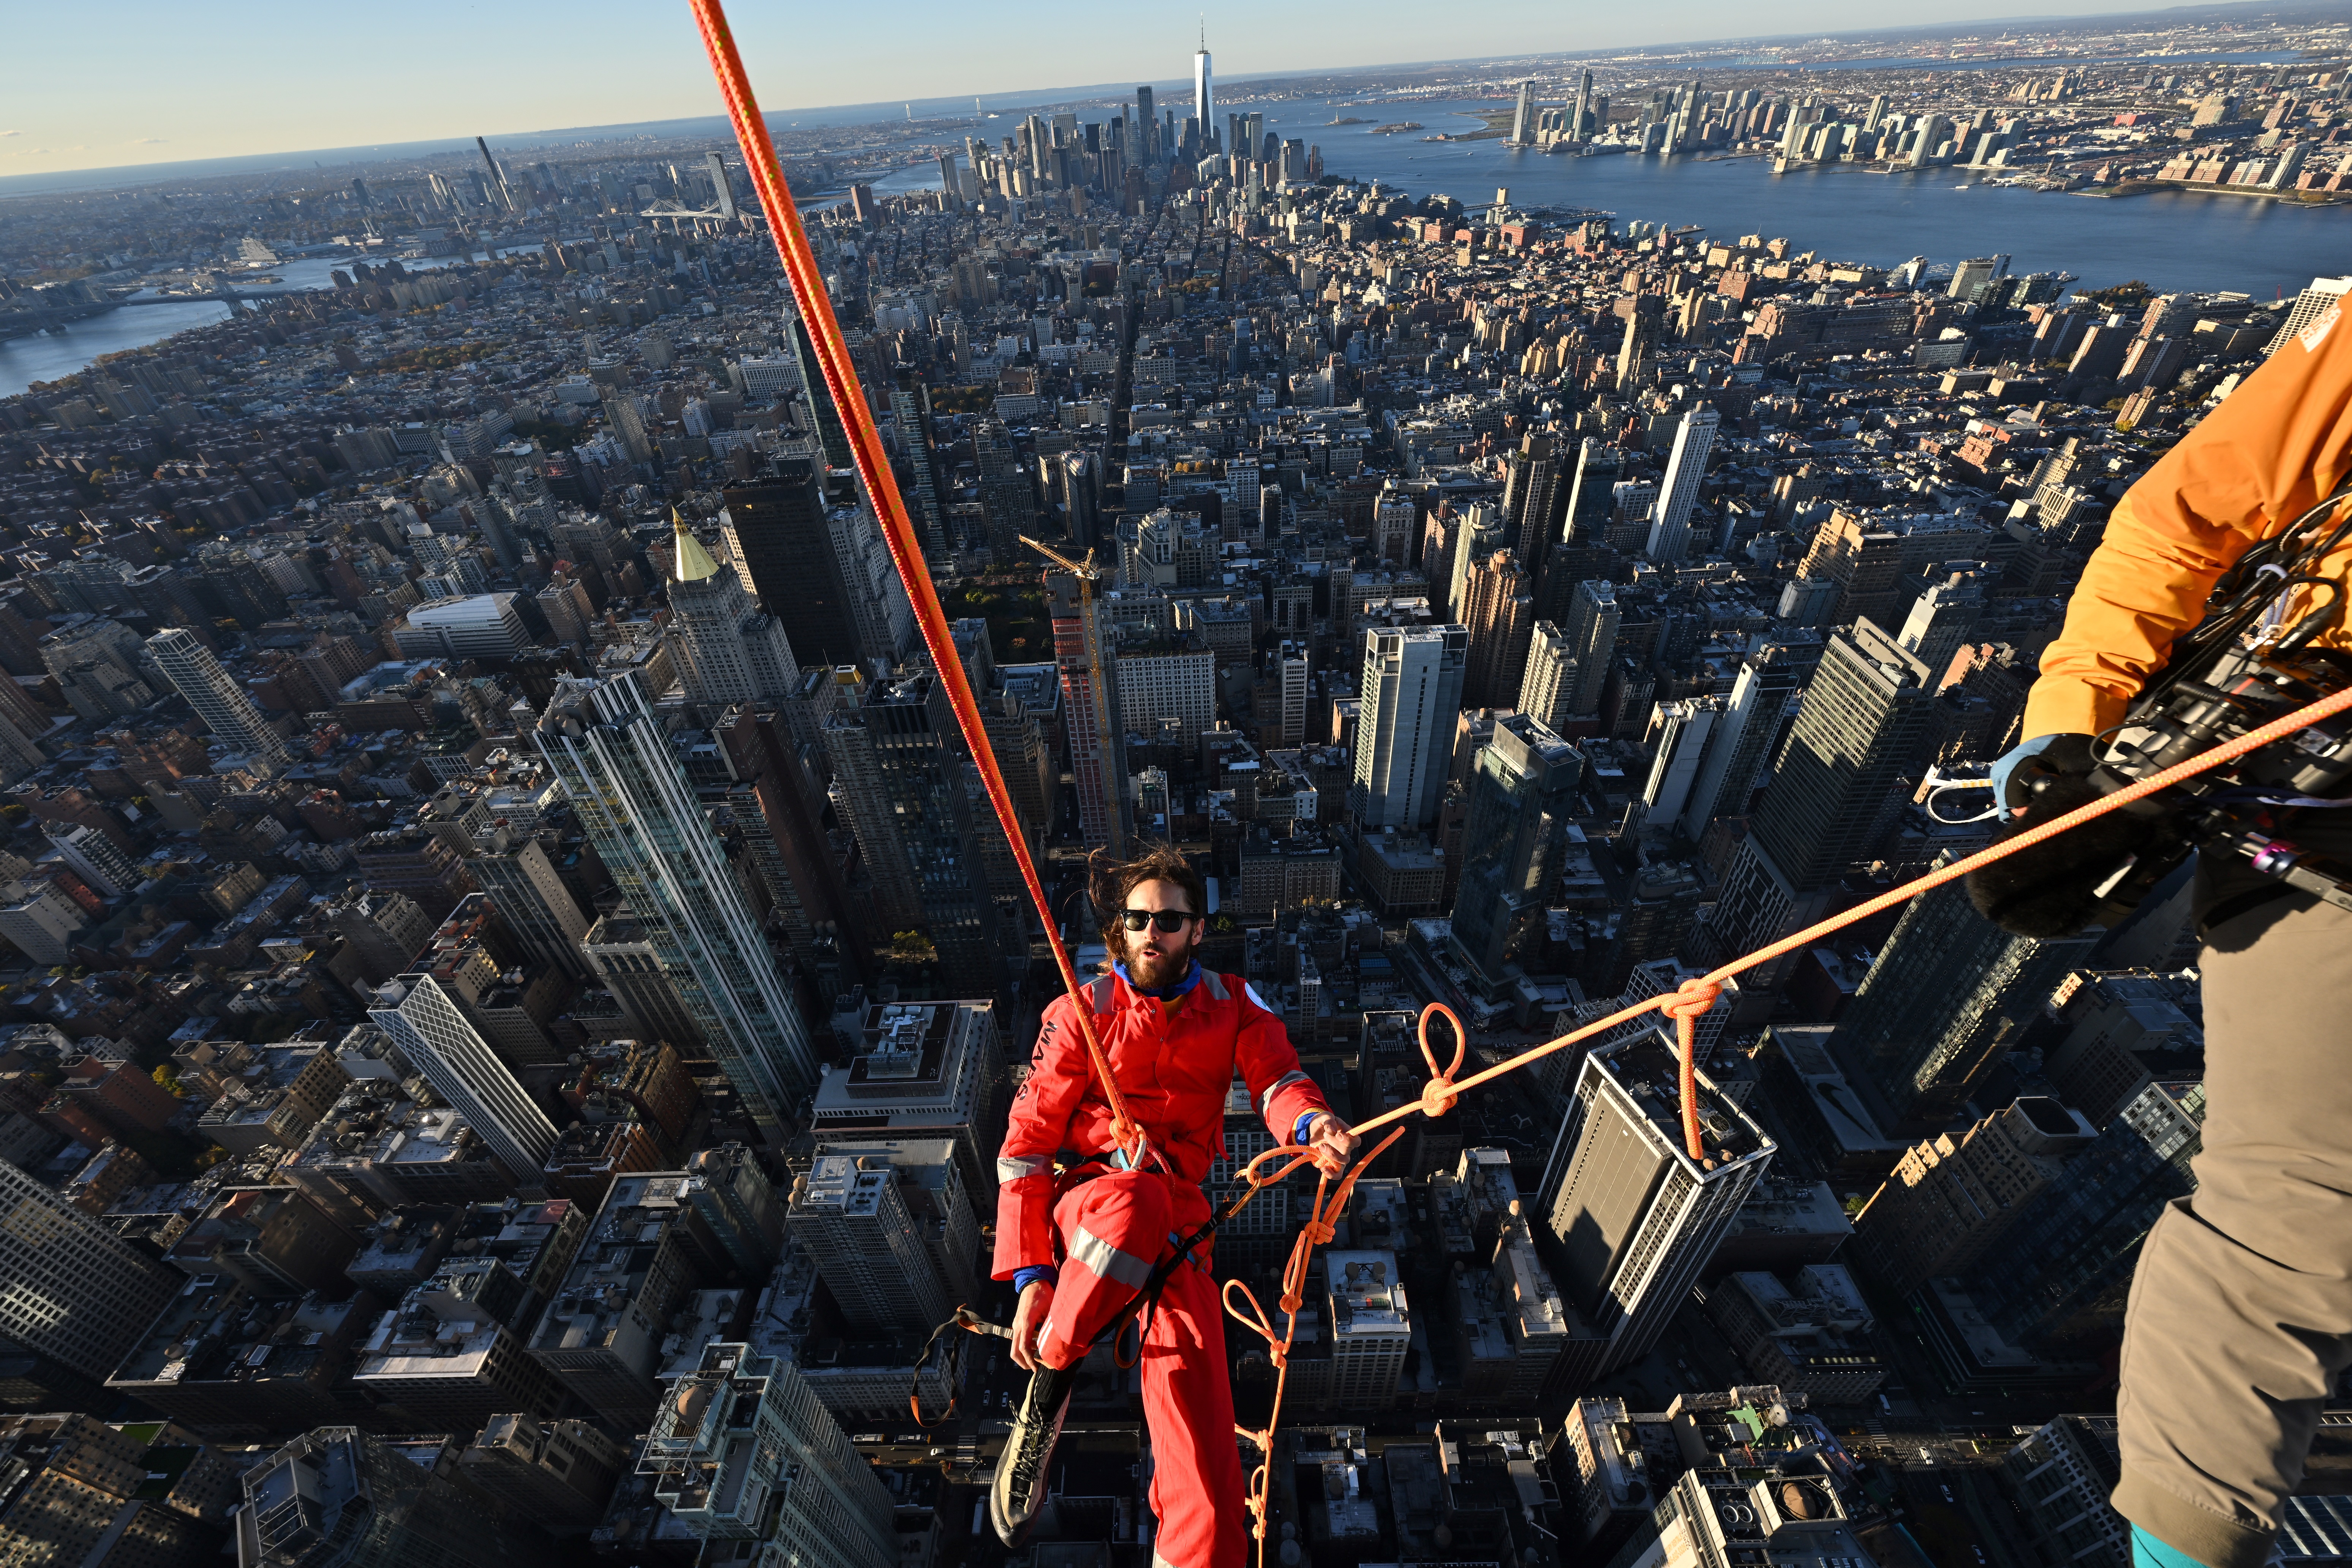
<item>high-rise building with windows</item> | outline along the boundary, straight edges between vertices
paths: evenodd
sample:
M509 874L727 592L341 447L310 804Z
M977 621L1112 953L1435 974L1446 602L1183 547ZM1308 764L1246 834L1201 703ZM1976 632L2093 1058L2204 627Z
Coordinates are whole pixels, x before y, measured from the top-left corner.
M243 1505L235 1517L237 1568L540 1568L562 1558L551 1539L461 1474L454 1458L456 1440L446 1436L389 1442L349 1426L317 1428L280 1448L243 1475Z
M1193 114L1199 127L1199 133L1204 143L1214 136L1214 127L1211 53L1206 49L1204 31L1194 58L1194 100ZM1239 149L1225 149L1230 153Z
M1122 853L1131 832L1130 795L1125 753L1125 726L1115 668L1116 637L1101 598L1070 574L1055 572L1046 575L1056 662L1061 671L1065 721L1078 805L1081 837L1087 845Z
M1366 629L1351 792L1356 818L1363 828L1425 829L1433 820L1448 778L1455 718L1462 705L1469 648L1468 628L1454 626Z
M1558 1244L1561 1266L1554 1277L1595 1338L1571 1341L1557 1364L1571 1395L1595 1377L1644 1356L1684 1300L1776 1151L1773 1141L1704 1075L1697 1076L1702 1159L1690 1158L1680 1111L1679 1065L1671 1031L1662 1026L1633 1041L1598 1050L1586 1057L1548 1164L1539 1203Z
M708 1343L692 1371L668 1380L637 1462L637 1473L653 1478L653 1496L687 1531L707 1542L741 1542L750 1549L742 1556L720 1556L707 1547L703 1561L740 1563L752 1568L892 1568L900 1561L891 1496L789 1358L759 1354L750 1343Z
M1926 1135L1948 1122L2005 1050L2017 1048L2021 1033L2040 1017L2057 985L2087 955L2096 938L2089 935L2045 940L2011 934L1977 914L1962 884L1950 883L1912 899L1842 1017L1829 1044L1885 1131L1897 1135Z
M720 567L679 517L675 523L673 575L668 587L669 629L688 700L706 706L783 700L798 688L800 672L783 626L774 615L753 601L735 571Z
M864 584L853 584L835 549L824 473L806 457L776 458L767 474L724 490L726 525L763 605L790 606L793 647L801 657L830 665L867 657L851 595Z
M1612 584L1603 578L1580 582L1574 590L1565 629L1570 654L1579 668L1578 682L1569 710L1579 718L1598 715L1608 675L1615 664L1615 647L1622 613Z
M1748 655L1707 739L1706 749L1682 810L1679 825L1685 837L1697 843L1717 816L1744 815L1771 746L1781 731L1781 718L1796 688L1819 658L1819 639L1808 631L1788 641L1767 643Z
M1500 708L1514 700L1523 684L1535 621L1532 575L1524 570L1513 550L1500 549L1471 563L1464 584L1464 602L1458 613L1470 634L1463 700L1470 707Z
M167 627L147 639L148 655L213 733L240 751L277 769L290 764L290 755L285 744L210 651L193 633L180 627Z
M646 924L625 904L597 919L582 941L583 954L599 981L612 994L641 1037L648 1043L665 1042L686 1053L700 1054L703 1028L684 1000L680 983L674 978Z
M685 1005L764 1138L782 1138L793 1107L818 1076L804 1022L743 889L634 671L611 678L562 684L536 728L537 744L563 784L578 819L651 942Z
M1493 991L1507 984L1513 964L1545 938L1546 912L1565 858L1567 834L1582 773L1582 753L1522 713L1496 717L1491 742L1479 752L1470 784L1462 873L1452 921L1452 943L1482 986Z
M902 365L896 371L889 398L900 452L911 470L912 481L908 498L909 513L919 531L926 561L942 567L948 563L950 546L932 426L929 389L912 369Z
M861 1325L900 1332L922 1333L946 1318L955 1305L898 1184L887 1152L834 1152L823 1144L806 1177L794 1185L788 1222L793 1237L808 1252L845 1315Z
M379 993L369 1012L372 1018L443 1100L457 1110L520 1185L534 1186L557 1137L551 1121L467 1016L463 1005L432 970L419 969L396 977Z
M1645 552L1653 560L1664 562L1680 561L1688 553L1690 521L1721 419L1713 405L1701 405L1686 414L1677 427Z
M8 1161L0 1161L0 1275L8 1284L0 1293L0 1355L26 1357L26 1381L61 1389L82 1378L93 1389L112 1373L151 1324L182 1280Z
M930 936L945 983L962 994L995 995L1003 984L996 909L980 850L982 833L1002 837L1003 829L965 785L972 763L964 750L946 694L934 676L925 672L882 684L857 708L835 710L825 721L824 737L835 771L833 799L856 839L873 884L875 917L890 934L918 930Z
M1727 874L1711 924L1713 938L1726 953L1748 951L1818 920L1838 879L1871 852L1895 818L1895 781L1917 761L1927 742L1934 697L1928 668L1866 617L1832 635L1776 768L1774 781ZM1788 962L1781 959L1756 972L1761 984L1774 984Z
M467 862L467 869L493 904L504 927L532 960L579 980L593 973L581 945L590 931L589 921L536 837L516 839L501 831L479 847L479 853Z

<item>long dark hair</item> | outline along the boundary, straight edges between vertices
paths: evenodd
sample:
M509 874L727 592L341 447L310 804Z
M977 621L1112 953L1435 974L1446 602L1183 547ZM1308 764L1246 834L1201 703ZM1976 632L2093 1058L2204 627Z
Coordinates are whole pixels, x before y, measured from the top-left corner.
M1096 849L1088 858L1089 889L1103 941L1113 954L1124 954L1124 932L1119 917L1133 889L1144 881L1164 880L1182 887L1194 911L1206 917L1206 882L1185 857L1168 841L1155 841L1143 844L1134 858L1115 859L1107 849Z

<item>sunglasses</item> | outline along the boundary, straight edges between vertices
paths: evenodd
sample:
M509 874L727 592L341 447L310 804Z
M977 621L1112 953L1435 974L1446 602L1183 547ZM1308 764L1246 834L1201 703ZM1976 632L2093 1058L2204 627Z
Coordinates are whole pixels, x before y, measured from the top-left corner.
M1155 924L1160 931L1171 933L1183 929L1186 924L1200 917L1189 911L1167 910L1156 910L1127 909L1120 911L1123 925L1129 932L1139 932Z

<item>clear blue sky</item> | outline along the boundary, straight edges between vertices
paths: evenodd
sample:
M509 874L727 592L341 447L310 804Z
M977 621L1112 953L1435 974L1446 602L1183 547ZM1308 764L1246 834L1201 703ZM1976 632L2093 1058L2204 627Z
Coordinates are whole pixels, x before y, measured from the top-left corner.
M255 0L236 6L152 0L11 6L0 105L0 175L681 118L722 111L684 0L407 0L391 6ZM949 0L846 5L738 0L730 17L766 110L1186 78L1196 28L1193 10L1055 0L1003 5ZM1430 0L1314 0L1283 6L1211 5L1205 20L1221 76L1717 38L1769 26L1776 35L1969 19L1979 9L1959 0L1923 0L1900 13L1848 0L1795 0L1767 11L1731 0L1671 0L1638 7L1566 6L1527 0L1431 5ZM2148 0L2068 0L2031 9L2067 16L2145 8Z

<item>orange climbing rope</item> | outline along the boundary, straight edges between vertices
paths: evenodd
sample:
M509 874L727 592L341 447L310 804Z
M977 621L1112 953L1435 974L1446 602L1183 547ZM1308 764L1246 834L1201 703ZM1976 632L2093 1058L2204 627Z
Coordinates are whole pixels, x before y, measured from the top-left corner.
M822 374L850 441L853 456L953 710L1045 931L1113 1120L1114 1136L1131 1162L1139 1163L1149 1148L1109 1069L1069 955L1059 935L921 552L807 239L718 0L689 0L799 310L809 329ZM1675 1020L1685 1151L1695 1163L1706 1158L1697 1119L1694 1025L1718 999L1722 982L2085 822L2352 709L2350 687L2197 757L1864 902L1658 994L1459 1079L1467 1037L1452 1009L1433 1003L1422 1012L1418 1041L1432 1075L1418 1098L1349 1129L1360 1136L1412 1115L1444 1116L1467 1091L1654 1009ZM1280 1334L1244 1282L1229 1282L1222 1298L1228 1313L1265 1339L1277 1379L1266 1427L1235 1429L1258 1447L1264 1458L1250 1478L1248 1501L1261 1558L1267 1528L1267 1480L1296 1321L1314 1247L1329 1241L1360 1175L1402 1131L1401 1125L1352 1163L1335 1172L1315 1153L1286 1145L1259 1154L1240 1173L1244 1188L1224 1218L1264 1188L1314 1163L1320 1172L1316 1198L1284 1271ZM1429 1024L1441 1016L1453 1026L1456 1047L1450 1066L1440 1070L1429 1042ZM1247 1316L1233 1303L1236 1289L1248 1304Z
M824 381L846 433L856 466L908 595L940 684L946 688L959 724L1045 930L1064 984L1075 1000L1080 987L1072 960L1060 936L969 682L964 676L949 626L825 288L719 0L689 0L799 311L809 331ZM1076 1010L1093 1070L1105 1090L1115 1142L1132 1164L1141 1164L1149 1146L1110 1072L1090 1010L1081 1004Z

